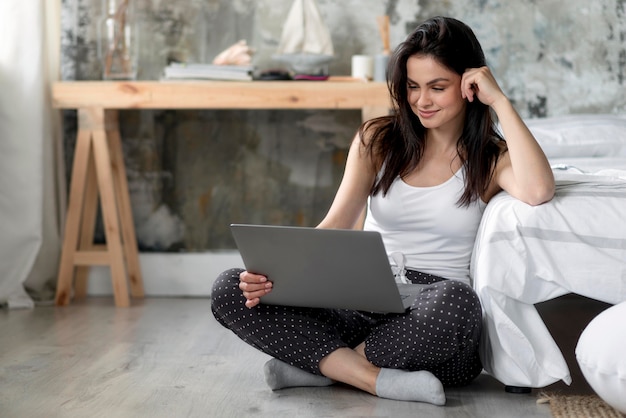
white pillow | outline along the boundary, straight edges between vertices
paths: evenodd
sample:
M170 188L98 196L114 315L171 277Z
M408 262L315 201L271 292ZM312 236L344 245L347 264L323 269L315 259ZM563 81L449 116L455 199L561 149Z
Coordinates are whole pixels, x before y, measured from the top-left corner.
M539 143L548 158L577 157L611 157L626 156L626 114L622 115L600 114L596 115L590 114L582 114L524 120Z
M592 320L583 331L576 346L576 358L583 374L590 385L598 395L607 403L622 412L626 413L626 329L624 322L626 315L626 301L605 310Z

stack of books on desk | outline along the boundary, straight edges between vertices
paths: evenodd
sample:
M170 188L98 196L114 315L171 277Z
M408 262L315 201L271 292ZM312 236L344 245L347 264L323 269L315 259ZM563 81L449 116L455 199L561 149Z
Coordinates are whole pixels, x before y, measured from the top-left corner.
M171 63L164 70L164 80L191 79L233 80L245 81L249 81L253 79L253 75L254 67L250 65L226 65Z

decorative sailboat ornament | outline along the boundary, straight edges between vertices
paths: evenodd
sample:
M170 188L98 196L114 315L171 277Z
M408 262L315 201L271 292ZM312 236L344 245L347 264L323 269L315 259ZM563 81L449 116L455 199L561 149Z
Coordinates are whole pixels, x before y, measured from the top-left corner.
M286 19L277 52L273 59L289 64L294 72L299 75L323 76L327 74L326 64L334 59L334 51L330 33L322 20L315 0L295 0Z

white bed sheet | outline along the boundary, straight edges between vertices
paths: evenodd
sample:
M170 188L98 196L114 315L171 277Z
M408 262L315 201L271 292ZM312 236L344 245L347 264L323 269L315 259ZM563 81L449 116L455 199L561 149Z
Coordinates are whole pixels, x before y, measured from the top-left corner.
M506 385L533 387L543 387L561 380L570 385L571 375L562 354L533 305L569 293L574 293L613 304L626 300L626 158L615 159L584 159L553 161L557 190L554 199L546 204L534 207L527 205L503 192L493 198L486 209L479 230L472 258L471 271L474 286L483 304L485 326L481 348L481 356L485 370ZM583 172L597 172L599 168L603 174L579 174Z

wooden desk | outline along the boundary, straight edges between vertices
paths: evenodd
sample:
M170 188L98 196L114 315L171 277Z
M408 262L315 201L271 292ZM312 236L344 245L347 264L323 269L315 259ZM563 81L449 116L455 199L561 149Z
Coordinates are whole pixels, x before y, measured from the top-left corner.
M56 305L69 304L73 287L76 297L86 296L86 280L91 265L106 265L110 267L116 306L129 306L129 287L132 298L142 298L144 293L136 239L132 216L118 123L118 110L127 109L360 109L364 120L388 113L391 104L386 84L341 79L321 82L291 81L237 82L205 81L170 81L106 82L94 81L58 82L53 85L52 96L54 109L78 109L78 131L70 185L68 205L56 294ZM99 198L104 225L106 245L93 245L93 239Z

